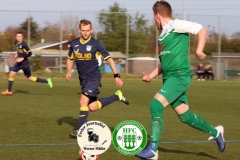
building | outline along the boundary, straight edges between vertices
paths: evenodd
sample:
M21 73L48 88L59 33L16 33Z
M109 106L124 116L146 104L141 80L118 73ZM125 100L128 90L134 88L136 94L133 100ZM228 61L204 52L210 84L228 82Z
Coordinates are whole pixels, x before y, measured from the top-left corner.
M159 63L159 59L150 57L137 57L133 58L129 58L128 60L129 68L129 73L132 74L141 74L142 76L142 72L144 72L148 74L152 72L155 67L156 69L156 67Z

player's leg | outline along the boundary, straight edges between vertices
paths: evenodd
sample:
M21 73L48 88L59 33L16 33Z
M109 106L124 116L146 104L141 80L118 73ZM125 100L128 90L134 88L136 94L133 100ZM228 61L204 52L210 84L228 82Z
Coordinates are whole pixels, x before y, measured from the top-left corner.
M202 81L206 80L205 79L205 73L203 71L202 76L203 78Z
M197 73L198 79L199 82L200 80L201 73Z
M126 105L130 105L129 104L128 100L124 97L122 92L119 90L115 92L116 93L109 96L100 98L95 102L89 105L89 109L93 112L99 109L101 109L116 101L120 101L125 103ZM101 74L98 74L93 77L90 82L86 84L86 87L90 89L84 91L91 97L97 97L100 92L98 88L99 85L101 81Z
M142 159L148 159L157 160L158 158L158 146L160 139L163 127L163 119L162 112L164 109L168 104L168 102L166 98L162 95L158 93L154 96L154 97L150 103L151 118L150 127L150 143L147 148L138 154L136 156Z
M9 73L8 80L8 89L5 91L1 92L2 95L12 95L13 91L12 93L12 88L14 80L14 76L15 76L17 72L12 71Z
M162 131L163 125L163 119L162 112L166 106L170 103L174 101L180 96L182 92L181 90L186 90L190 84L180 81L179 82L177 77L172 77L164 81L164 83L162 87L154 97L150 104L151 117L150 130L150 143L148 147L144 150L135 156L142 158L149 159L154 159L154 160L158 158L158 146L160 139Z
M212 80L214 80L214 74L212 72L211 75Z
M222 126L219 126L215 128L211 125L202 117L196 114L193 114L189 108L188 103L187 94L185 93L183 93L178 99L171 104L172 107L177 114L179 118L181 121L182 122L196 129L209 134L213 137L214 137L217 142L220 152L223 152L225 148L225 142L223 136L223 134L224 130Z
M110 104L116 101L121 101L125 103L127 105L129 105L129 103L127 99L125 98L120 90L119 89L116 93L110 96L104 97L94 100L91 101L88 106L89 106L89 110L92 112L94 112L100 109L102 109L109 105Z
M38 77L34 77L31 75L31 71L29 66L26 66L26 67L22 69L24 73L24 74L28 79L30 81L40 83L45 83L49 85L51 89L53 86L53 84L50 78L48 79L43 79Z
M14 80L14 77L19 70L21 69L19 65L19 63L15 63L15 64L12 69L8 75L8 89L5 91L1 92L2 95L12 95L13 91L12 93L12 88Z
M88 105L90 100L90 97L94 97L96 93L94 92L93 91L98 88L98 84L95 84L91 82L95 80L94 75L92 76L83 76L82 74L81 78L79 75L79 79L81 87L81 93L82 91L79 102L80 106L79 116L78 119L78 123L77 130L76 130L68 135L73 138L77 138L77 133L79 128L86 122L88 117L89 109Z
M70 135L70 137L75 138L77 138L77 133L79 129L87 120L89 111L88 105L89 101L89 97L87 95L83 94L81 94L79 102L80 106L80 108L78 120L77 130L76 130L68 135Z
M209 75L207 71L205 72L204 73L204 74L206 78L207 81L209 79Z

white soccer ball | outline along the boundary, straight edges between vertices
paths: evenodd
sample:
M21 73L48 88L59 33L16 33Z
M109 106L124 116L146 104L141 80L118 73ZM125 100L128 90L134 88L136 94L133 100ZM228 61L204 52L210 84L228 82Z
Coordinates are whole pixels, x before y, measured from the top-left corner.
M99 159L99 155L91 155L85 152L80 149L79 152L80 159L85 160L98 160Z

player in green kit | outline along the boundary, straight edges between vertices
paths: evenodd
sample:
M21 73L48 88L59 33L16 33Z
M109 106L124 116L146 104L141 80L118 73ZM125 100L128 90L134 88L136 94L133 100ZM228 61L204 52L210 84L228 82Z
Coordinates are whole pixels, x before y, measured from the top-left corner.
M155 95L150 104L151 117L152 117L150 125L150 143L147 148L135 156L144 159L158 160L158 146L163 126L163 119L162 112L169 103L176 113L180 120L182 122L200 131L210 134L211 136L209 140L215 139L217 143L220 152L223 152L226 144L223 136L224 130L223 126L212 127L204 118L191 112L188 103L188 98L186 92L190 85L190 81L192 77L192 73L190 68L190 64L188 59L189 33L198 35L198 45L196 51L196 55L199 61L204 59L206 55L202 52L206 41L206 29L199 24L177 19L173 20L172 17L172 10L170 4L167 2L162 0L156 2L153 6L154 18L158 29L163 31L162 32L158 39L159 51L160 65L153 70L148 76L144 71L142 81L149 82L161 73L163 74L163 85L159 91Z

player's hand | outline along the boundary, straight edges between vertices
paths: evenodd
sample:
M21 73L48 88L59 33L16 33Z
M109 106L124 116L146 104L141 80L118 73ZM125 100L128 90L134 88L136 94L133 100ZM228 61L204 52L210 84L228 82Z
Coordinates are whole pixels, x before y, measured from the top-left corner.
M142 81L143 81L147 83L151 82L152 78L144 72L141 73L143 74Z
M17 57L16 62L21 62L25 59L21 57L22 58L18 58Z
M72 75L71 73L67 73L66 76L66 80L69 81L71 79Z
M202 51L201 53L196 53L196 55L199 61L201 61L206 57L206 53L205 55Z
M122 87L123 83L123 82L119 77L115 77L117 78L114 78L115 82L118 87Z

